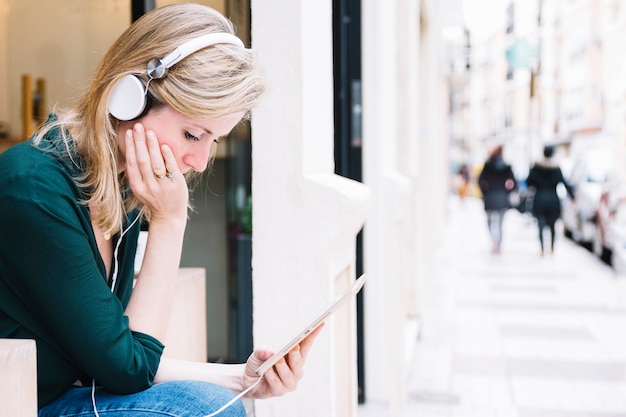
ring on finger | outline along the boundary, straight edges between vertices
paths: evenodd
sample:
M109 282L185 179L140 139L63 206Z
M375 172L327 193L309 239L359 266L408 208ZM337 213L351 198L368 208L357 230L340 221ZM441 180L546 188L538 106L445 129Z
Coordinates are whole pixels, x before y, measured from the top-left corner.
M160 179L166 177L169 179L172 179L173 175L173 173L169 171L166 170L166 173L162 174L153 173L157 179Z

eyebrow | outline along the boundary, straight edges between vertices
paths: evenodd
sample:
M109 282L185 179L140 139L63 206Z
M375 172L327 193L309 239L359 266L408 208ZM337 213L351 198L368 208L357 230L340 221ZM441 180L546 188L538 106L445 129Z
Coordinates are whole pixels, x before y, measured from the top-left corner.
M201 127L200 128L209 135L211 135L209 136L213 135L213 132L211 130Z

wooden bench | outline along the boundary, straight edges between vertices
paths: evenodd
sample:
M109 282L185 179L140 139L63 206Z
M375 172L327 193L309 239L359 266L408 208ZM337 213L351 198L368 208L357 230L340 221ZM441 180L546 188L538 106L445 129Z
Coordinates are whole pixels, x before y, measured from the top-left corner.
M23 417L36 417L37 413L36 346L34 340L8 339L0 339L0 390L2 397L0 404L0 416Z

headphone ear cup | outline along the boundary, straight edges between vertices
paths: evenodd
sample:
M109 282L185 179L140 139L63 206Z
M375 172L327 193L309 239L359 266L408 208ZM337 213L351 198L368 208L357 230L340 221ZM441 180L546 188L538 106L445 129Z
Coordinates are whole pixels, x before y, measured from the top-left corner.
M145 104L143 109L141 113L132 119L130 120L134 120L139 119L146 115L151 108L153 101L153 97L148 90L145 95Z
M118 81L113 88L109 97L108 106L109 113L118 120L126 121L134 119L143 113L146 106L146 100L145 87L142 81L136 75L126 75Z

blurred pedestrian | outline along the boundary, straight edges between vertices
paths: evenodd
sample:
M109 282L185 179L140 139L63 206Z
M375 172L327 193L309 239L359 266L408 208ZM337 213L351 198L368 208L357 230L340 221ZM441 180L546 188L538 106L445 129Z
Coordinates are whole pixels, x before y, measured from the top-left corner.
M502 146L497 146L492 152L486 161L482 170L478 178L478 184L481 191L484 204L484 208L487 216L487 224L491 236L493 253L500 254L503 234L502 228L504 215L511 206L510 199L510 194L517 188L515 178L511 166L504 161L502 154L503 151Z
M468 166L465 162L459 168L456 174L455 182L456 184L457 192L462 202L467 195L468 190L470 181L470 174Z
M544 159L538 162L531 168L526 182L529 187L533 187L535 191L532 208L532 214L537 219L541 252L542 257L545 250L543 233L546 226L550 229L550 247L551 253L554 253L555 234L555 227L556 221L561 217L561 204L557 189L558 184L563 184L572 200L574 200L573 188L568 184L564 177L560 168L554 159L555 154L555 150L554 146L545 146L543 151Z

